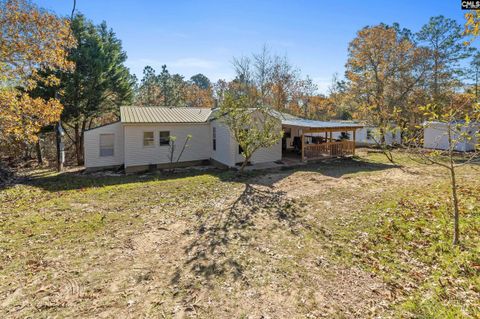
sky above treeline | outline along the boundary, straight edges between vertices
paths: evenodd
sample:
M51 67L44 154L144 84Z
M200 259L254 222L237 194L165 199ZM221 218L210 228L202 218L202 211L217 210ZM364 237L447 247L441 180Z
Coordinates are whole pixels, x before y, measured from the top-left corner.
M81 12L96 23L106 21L122 41L124 49L128 54L127 66L140 80L144 66L150 65L159 73L162 65L166 64L171 73L179 73L187 78L198 73L203 73L213 81L220 79L232 80L233 76L232 58L257 52L265 45L274 53L287 56L290 62L301 70L303 75L309 75L318 86L321 93L326 93L334 73L344 74L348 44L355 36L358 30L368 25L399 23L401 27L406 27L415 32L433 16L442 15L454 19L463 25L465 12L460 9L461 0L420 1L416 0L390 1L368 0L317 1L247 0L230 1L188 0L154 1L140 0L77 0L77 12ZM74 0L36 0L37 5L62 15L70 15Z

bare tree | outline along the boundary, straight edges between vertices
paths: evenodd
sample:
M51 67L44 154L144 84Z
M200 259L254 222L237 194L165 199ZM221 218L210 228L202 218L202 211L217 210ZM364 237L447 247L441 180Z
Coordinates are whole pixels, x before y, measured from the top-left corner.
M447 170L450 177L450 183L451 197L453 205L453 215L454 225L453 244L456 245L460 244L460 213L458 191L457 169L462 166L478 161L480 157L480 105L474 102L474 97L464 94L451 97L448 107L444 106L440 107L434 104L423 107L422 110L429 121L425 122L424 129L428 129L432 124L441 125L441 130L436 130L437 135L430 145L431 150L427 150L422 147L425 145L424 134L418 129L409 142L409 152L415 156L411 158L424 164L435 165ZM473 149L468 153L462 153L456 151L462 143L468 143L473 145Z

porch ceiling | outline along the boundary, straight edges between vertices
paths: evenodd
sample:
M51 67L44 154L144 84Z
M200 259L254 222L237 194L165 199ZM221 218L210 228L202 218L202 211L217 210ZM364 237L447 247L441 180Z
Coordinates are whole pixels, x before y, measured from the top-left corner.
M358 129L364 126L356 123L334 122L318 121L314 120L300 119L290 119L288 120L282 120L282 125L294 126L298 127L307 128L306 132L325 132L346 131L350 131Z

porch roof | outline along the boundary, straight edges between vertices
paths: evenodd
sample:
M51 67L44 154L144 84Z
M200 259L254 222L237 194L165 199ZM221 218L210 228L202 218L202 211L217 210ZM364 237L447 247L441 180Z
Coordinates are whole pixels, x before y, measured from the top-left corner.
M311 131L334 131L353 130L365 127L362 125L357 123L347 122L340 122L320 121L304 119L297 118L299 119L286 119L282 120L282 125L295 126L309 129Z

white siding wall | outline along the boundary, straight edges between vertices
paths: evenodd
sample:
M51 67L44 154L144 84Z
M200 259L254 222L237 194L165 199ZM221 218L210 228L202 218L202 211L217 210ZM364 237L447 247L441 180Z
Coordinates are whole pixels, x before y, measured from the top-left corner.
M253 165L254 164L269 162L273 162L279 160L281 160L282 156L281 140L280 138L276 144L268 148L261 148L254 152L250 161ZM234 145L233 150L235 157L235 163L239 163L244 161L244 157L239 153L239 147L237 142L232 139L232 144ZM277 129L280 130L282 129L281 121L279 119L278 122ZM253 113L253 116L261 116L261 113Z
M273 162L279 160L281 160L282 156L281 139L278 143L268 148L261 148L256 151L252 156L250 162L253 164L269 162ZM232 152L233 152L235 156L235 160L232 166L233 166L237 163L241 163L244 161L244 157L239 153L239 149L237 141L232 140L232 145L234 145Z
M216 129L216 135L217 139L216 144L216 151L212 151L212 159L217 161L230 167L235 165L233 147L233 145L235 142L231 136L230 131L226 125L217 120L211 121L211 126L210 131L214 126Z
M192 136L179 162L210 159L211 155L211 128L209 123L187 124L133 124L124 126L125 134L125 167L154 164L169 163L169 145L159 145L159 131L169 131L171 136L176 136L176 149L174 155L175 162L189 133ZM143 132L154 132L154 147L143 147Z
M121 165L124 163L124 133L122 123L117 122L90 130L85 132L84 141L85 168L101 167ZM100 134L114 134L114 156L100 157Z
M448 150L449 146L448 137L447 124L441 123L427 123L424 130L424 147L426 148L433 149ZM462 132L466 133L470 132L470 134L473 138L471 140L467 140L461 141L462 137L460 137L460 134L453 134L452 139L457 141L455 145L455 150L462 152L467 151L471 151L475 149L476 139L475 133L479 128L472 125L471 127L463 127Z
M279 160L281 160L282 156L281 140L276 144L268 148L262 148L256 151L253 155L251 161L253 164L260 163L269 162L273 162Z
M212 158L222 163L231 167L235 166L236 163L240 163L244 161L244 157L239 152L239 146L228 127L219 120L215 120L210 123L217 128L217 151L212 153ZM279 139L278 143L271 147L267 148L262 148L258 150L252 155L251 162L253 164L276 161L282 159L281 139ZM281 128L280 119L278 126L279 131Z
M378 128L373 126L367 126L356 130L356 144L365 145L374 145L376 144L375 140L379 142L380 140L380 134ZM388 145L401 144L401 128L397 128L392 131L387 132L385 135L385 143ZM368 138L368 133L369 129L374 138ZM336 138L342 133L333 133L333 137ZM350 131L350 141L353 137Z

